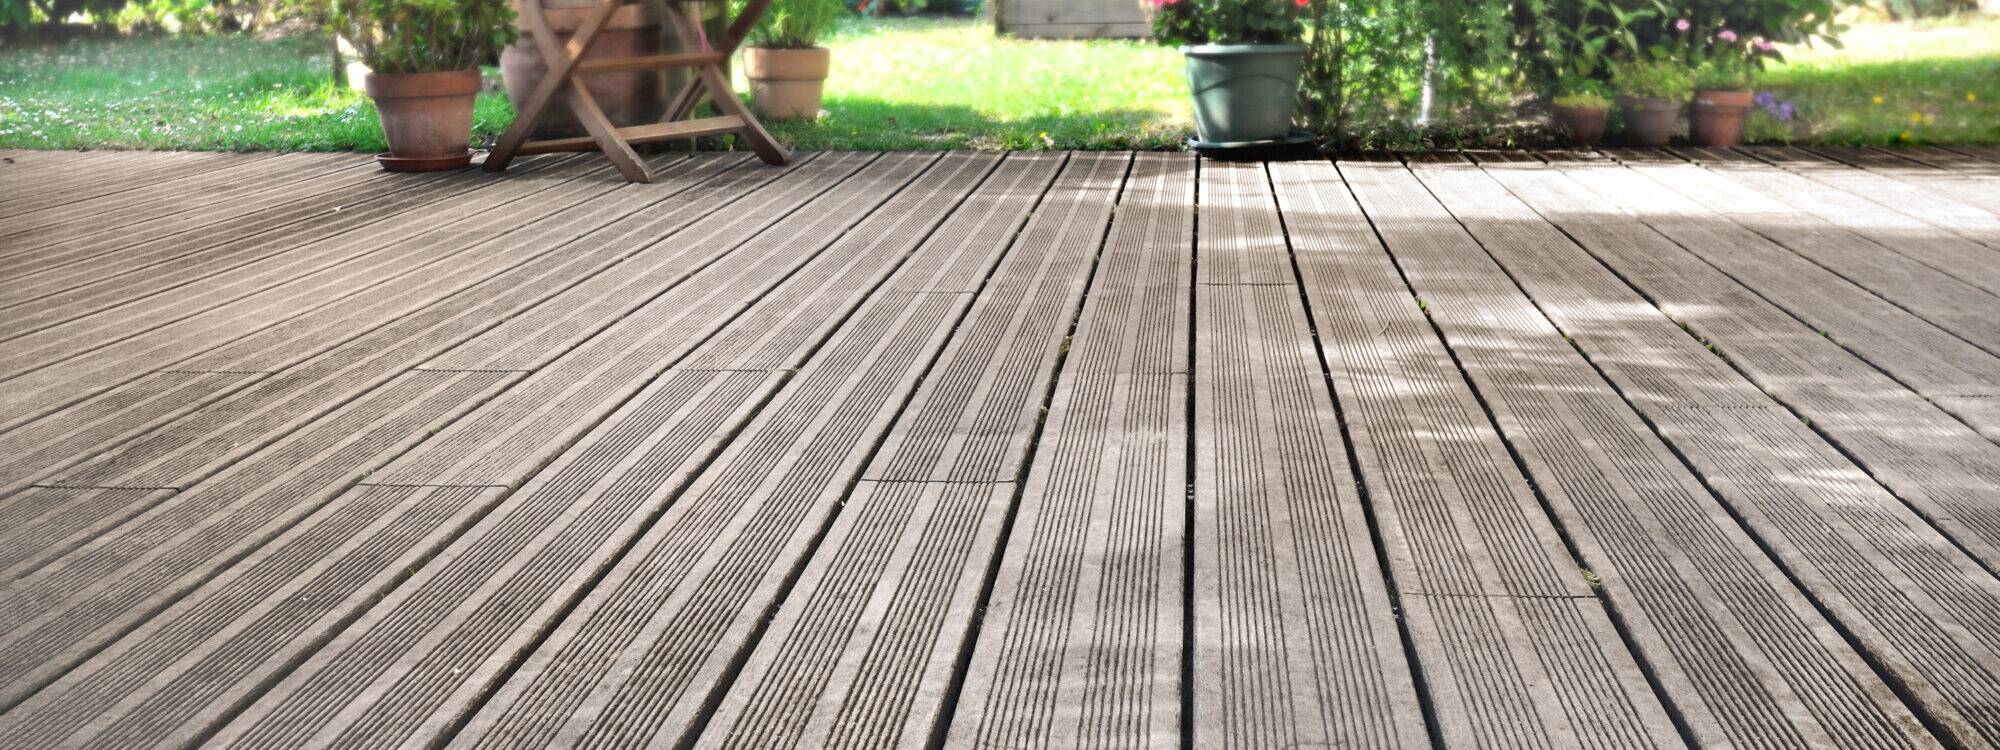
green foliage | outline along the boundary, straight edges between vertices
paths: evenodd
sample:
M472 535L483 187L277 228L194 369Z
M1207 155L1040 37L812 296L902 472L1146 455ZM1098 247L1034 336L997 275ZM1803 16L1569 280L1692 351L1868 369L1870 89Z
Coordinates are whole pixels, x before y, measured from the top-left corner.
M1747 90L1751 88L1754 79L1755 65L1747 59L1739 56L1719 56L1701 62L1694 69L1695 88L1703 90Z
M518 37L509 0L302 0L301 8L311 16L326 19L329 30L342 36L354 45L364 63L375 73L391 74L448 71L474 68Z
M1620 94L1642 98L1685 99L1692 94L1695 82L1693 72L1685 64L1672 60L1635 60L1616 64L1612 69L1613 80Z
M1604 98L1604 94L1562 94L1562 96L1556 96L1556 106L1565 106L1574 110L1610 110L1613 101Z
M1301 4L1290 0L1148 0L1156 6L1154 21L1155 38L1162 43L1174 45L1223 44L1278 44L1299 42L1303 31L1299 11Z
M844 0L775 0L748 37L749 46L768 48L803 49L817 46L820 40L847 12Z

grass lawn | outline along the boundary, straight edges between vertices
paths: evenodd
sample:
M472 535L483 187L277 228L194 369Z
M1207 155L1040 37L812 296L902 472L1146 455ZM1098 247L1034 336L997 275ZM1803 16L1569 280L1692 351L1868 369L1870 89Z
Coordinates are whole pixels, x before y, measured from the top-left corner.
M1857 25L1843 37L1843 50L1823 47L1788 50L1788 63L1764 72L1758 87L1794 104L1798 117L1787 126L1761 115L1752 132L1767 139L1825 143L1862 144L2000 142L2000 17L1967 17L1910 23Z
M1059 148L1172 148L1190 128L1179 54L1169 48L1131 41L1034 41L997 37L980 21L931 19L855 20L828 40L835 60L822 119L816 123L771 123L779 138L806 149ZM355 149L374 152L385 148L367 97L331 84L325 47L316 41L263 41L241 36L77 41L61 45L0 49L0 148ZM1786 124L1762 115L1754 132L1766 138L1828 143L1952 143L2000 141L2000 17L1858 27L1846 36L1846 50L1797 50L1791 63L1767 72L1762 86L1793 104L1798 117ZM503 96L481 96L475 127L479 138L492 139L512 120Z

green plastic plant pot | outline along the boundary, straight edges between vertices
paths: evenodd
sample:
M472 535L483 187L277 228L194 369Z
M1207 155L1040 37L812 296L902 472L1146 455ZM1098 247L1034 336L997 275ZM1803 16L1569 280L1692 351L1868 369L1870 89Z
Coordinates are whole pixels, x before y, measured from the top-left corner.
M1282 139L1289 133L1297 101L1297 91L1305 46L1292 44L1260 44L1252 45L1197 45L1183 47L1199 139L1212 143L1238 143Z

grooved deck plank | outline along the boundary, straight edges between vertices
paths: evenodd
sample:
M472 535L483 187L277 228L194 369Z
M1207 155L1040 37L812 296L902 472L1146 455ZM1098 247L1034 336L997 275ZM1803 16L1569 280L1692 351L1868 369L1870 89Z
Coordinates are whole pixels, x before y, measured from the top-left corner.
M1918 155L1872 148L1819 149L1825 156L1923 188L1931 190L1990 214L2000 214L2000 178L2000 168L1990 165L1961 164L1949 170L1934 167ZM1943 149L1933 149L1928 153L1937 153Z
M1193 221L1194 159L1142 154L1135 163L1072 340L971 657L947 745L954 746L1164 746L1179 741L1186 483L1190 426L1187 421Z
M0 304L12 309L37 299L53 305L63 301L57 295L118 276L155 268L170 270L178 266L162 265L213 250L218 254L246 237L297 224L308 217L342 211L347 204L422 185L415 181L394 181L388 173L361 167L350 167L327 175L257 190L211 206L179 212L99 232L67 232L41 246L0 257L0 281L6 281Z
M1956 200L1947 193L1875 172L1843 165L1796 147L1753 146L1742 149L1761 159L1850 193L1878 203L2000 251L2000 216Z
M1420 302L1404 287L1360 209L1330 163L1273 164L1272 168L1306 296L1340 404L1421 676L1444 743L1496 746L1672 747L1684 743L1643 672L1588 585L1449 353L1433 332Z
M71 150L51 151L9 149L0 153L0 187L11 191L20 189L31 181L43 180L53 175L82 168L95 161L106 159L116 152Z
M1860 235L1829 224L1756 190L1694 165L1684 164L1632 164L1629 169L1722 217L1721 222L1737 224L1930 323L1987 352L2000 354L2000 296L1942 271L1893 252ZM1984 261L2000 269L2000 254L1987 249Z
M82 544L6 588L7 607L0 610L0 703L12 705L194 589L329 502L339 491L428 433L504 387L512 377L498 373L411 373L199 484L176 494L103 536L75 536Z
M1882 299L1783 248L1622 166L1561 166L1560 172L1594 193L1614 201L1618 207L1672 241L1686 261L1710 266L1800 319L1799 327L1810 327L1861 356L1872 368L1879 368L1926 397L2000 394L2000 358L1953 336L1929 322Z
M569 291L551 303L505 321L502 325L423 364L431 369L538 369L565 352L565 344L598 333L717 256L709 248L735 248L756 237L780 219L799 209L878 157L872 154L824 154L794 169L794 177L757 190L725 210L696 205L700 220L683 228L669 243L643 255L640 263L619 266Z
M136 153L124 164L93 165L40 185L34 190L0 200L0 217L9 219L49 207L75 203L113 203L121 193L144 189L160 183L212 171L228 169L260 156L222 152L170 152L164 155Z
M796 374L707 470L692 478L686 471L637 484L655 509L678 497L635 551L612 550L597 558L598 569L620 559L627 561L601 582L594 576L575 583L566 597L582 596L590 583L600 592L630 575L630 563L656 544L662 531L687 522L691 498L742 503L752 498L737 494L744 484L764 481L791 443L816 434L825 440L850 437L846 428L828 438L809 423L830 419L851 429L857 420L887 421L874 405L896 389L863 366L881 356L890 357L885 367L913 368L925 346L932 347L970 295L884 293L873 298L841 329L843 333ZM453 658L463 648L448 638L453 650L393 657L407 646L393 633L356 633L350 645L321 653L231 726L221 739L255 746L273 736L320 736L329 741L369 744L393 737L437 736L452 729L425 721L428 716L454 716L479 702L503 673L489 668L440 685L427 672L381 671L379 660L388 657L402 663ZM1029 206L1032 195L975 209L969 202L917 251L920 255L936 252L974 264L989 265ZM467 653L482 660L483 653L510 654L508 661L523 658L571 604L562 595L543 600L528 595L523 606L541 607L543 622L507 616L503 626ZM799 467L793 501L810 486L812 475L835 467L794 457L782 465ZM1044 181L1054 164L1032 157L1010 159L1001 173L1040 173ZM417 609L398 618L418 617L416 626L443 636L457 628ZM958 252L966 243L989 247L982 257ZM641 586L675 585L678 581L645 578ZM552 708L536 718L551 721L566 719ZM685 554L695 547L670 545L662 550ZM390 610L378 609L368 622L390 616ZM584 679L583 674L565 673L557 679ZM486 702L489 712L505 699ZM588 597L581 606L595 608Z
M1064 342L1083 296L1128 163L1118 157L1076 158L1065 178L1010 250L869 463L786 599L727 690L700 743L724 747L923 746L940 725L959 653L964 650L1021 472Z
M1210 179L1204 179L1201 195L1201 262L1196 269L1196 284L1293 284L1295 276L1284 254L1271 252L1273 246L1281 246L1283 237L1277 218L1271 211L1271 187L1262 171L1211 162Z
M1978 635L1997 626L1994 579L1815 433L1817 428L1869 459L1900 458L1885 449L1921 449L1935 439L1941 480L1931 487L1896 484L1899 496L1917 507L1954 500L1975 509L1993 492L1960 485L1955 498L1944 491L1973 467L1953 463L1953 431L1919 427L1927 410L1934 425L1951 420L1876 373L1874 390L1864 380L1844 382L1810 364L1818 348L1839 352L1830 342L1799 328L1780 311L1746 294L1723 306L1713 295L1731 283L1713 268L1676 261L1657 234L1555 173L1497 168L1486 171L1537 212L1583 245L1553 240L1486 245L1556 324L1592 358L1790 574L1925 713L1963 744L1991 745L1990 697L1996 687L1991 635ZM1685 392L1753 394L1761 389L1811 421L1811 427L1779 405L1731 406L1685 398ZM1668 338L1682 325L1690 332L1677 351L1663 350L1641 358L1615 355L1622 338ZM1905 419L1903 428L1820 422L1825 411L1853 408L1861 421ZM1727 358L1708 356L1692 336L1709 337ZM1961 426L1956 435L1983 444ZM1727 363L1739 363L1747 372L1739 377Z
M375 488L324 509L312 522L293 527L210 582L0 718L0 745L15 747L104 747L187 746L197 742L215 716L253 696L261 684L284 672L287 663L270 655L303 648L338 631L343 621L336 616L303 612L299 604L339 601L352 606L378 597L409 569L420 564L500 496L498 488Z
M109 446L141 438L222 397L264 379L263 373L198 373L164 372L143 375L127 385L101 394L20 429L0 434L0 518L11 514L9 494L90 457Z
M1733 151L1706 149L1677 149L1679 153L1712 170L1730 182L1784 202L1807 213L1821 225L1813 231L1823 232L1828 223L1862 236L1892 251L1992 293L2000 293L2000 252L1862 198L1760 162ZM1785 227L1812 223L1803 217L1784 218Z
M1694 475L1541 313L1459 222L1510 254L1563 240L1547 224L1520 221L1532 214L1470 165L1415 168L1425 183L1398 165L1343 164L1341 170L1375 224L1411 288L1430 303L1429 312L1547 502L1675 708L1701 745L1917 747L1930 743L1921 725ZM1685 336L1682 357L1711 357ZM1534 265L1520 272L1548 274ZM1663 315L1652 322L1672 328Z
M450 181L435 182L436 191L413 190L386 201L372 222L353 212L360 225L329 237L288 238L279 243L283 252L269 250L244 264L239 257L222 261L204 254L181 259L170 269L152 268L146 274L121 276L62 295L59 302L0 322L0 338L17 352L0 376L10 377L153 330L247 298L323 299L327 283L350 292L367 284L349 277L387 264L405 270L436 259L425 254L426 241L478 233L490 224L506 224L512 212L499 210L543 191L586 185L602 191L618 186L607 170L574 159L528 177L492 182L468 189ZM398 203L404 197L427 196L422 208Z
M1427 743L1427 734L1380 565L1298 288L1294 285L1204 285L1195 293L1194 432L1196 436L1192 520L1192 739L1197 745L1418 747ZM1291 265L1271 196L1265 193L1256 234L1250 235L1262 263ZM1248 178L1265 183L1262 167L1204 162L1200 202ZM1198 269L1209 262L1207 210L1201 213Z
M0 201L0 210L4 210L4 203L56 196L69 196L70 200L41 204L45 206L64 202L81 202L93 197L90 188L102 188L97 183L117 175L116 179L129 189L176 176L172 170L200 156L215 156L193 152L177 152L155 153L132 151L98 151L96 159L87 160L53 174L43 174L33 183L35 190L10 194Z
M49 239L108 231L135 223L193 209L361 167L363 162L351 155L316 154L287 157L265 153L229 168L174 180L121 194L112 199L56 206L9 218L0 240L9 248L36 248Z
M370 479L384 484L516 486L653 377L673 366L803 266L935 164L933 155L892 156L866 165L857 162L821 175L820 191L838 188L842 198L813 202L756 237L743 237L723 260L655 298L660 281L640 275L622 287L640 304L582 345L536 371L517 387ZM923 198L938 198L937 192L966 188L968 173L975 175L987 165L954 158L955 169L932 172L919 192L892 208L904 215L921 210ZM514 348L510 354L541 358L553 353ZM675 269L670 263L665 278L677 283ZM598 302L617 298L594 296Z
M666 171L658 184L625 187L590 206L493 239L459 257L449 281L412 274L350 298L346 304L321 309L171 366L182 369L162 375L259 376L258 387L153 430L133 442L111 428L121 423L157 418L176 404L157 399L139 402L123 412L92 406L102 401L132 401L124 392L143 387L144 379L112 390L0 438L0 448L26 444L33 434L95 418L98 422L68 434L69 453L37 452L51 458L31 477L54 484L91 485L122 484L183 486L285 434L443 350L492 326L492 321L533 306L561 288L616 263L631 250L607 243L608 229L635 212L709 183L703 182L735 162L731 159ZM266 371L285 372L262 382Z
M383 609L396 609L404 633L426 618L449 617L433 634L450 636L455 649L489 644L502 633L491 626L507 617L528 617L540 628L562 603L599 574L672 495L657 491L663 481L692 472L719 447L720 443L782 379L779 373L672 371L643 390L612 419L609 428L594 434L456 541L441 562L420 571ZM100 693L66 698L57 712L68 719L42 717L42 732L74 731L80 724L117 722L124 736L168 732L171 736L199 736L254 694L226 688L235 671L252 668L275 678L287 657L309 650L311 641L292 640L275 660L267 652L245 651L263 638L226 634L201 647L218 654L238 654L238 660L264 653L263 663L230 663L225 655L192 665L181 640L137 645L130 648L159 672L149 675L148 684L176 688L173 692L146 693L110 706ZM385 595L377 585L316 599L310 605L293 601L236 600L225 612L212 607L199 615L209 622L245 616L246 608L280 608L294 619L310 616L331 622L349 621ZM928 206L925 199L937 196L922 191L896 199L905 204L874 228L933 220L926 215L948 211L949 200ZM926 178L960 192L995 160L991 157L950 157L957 169L941 170ZM889 179L908 179L916 170L882 165ZM374 492L365 484L346 494L336 504ZM472 597L466 586L504 592L489 598ZM880 242L854 243L893 256L895 249ZM843 183L868 195L866 181ZM810 234L813 227L798 227L780 234ZM652 330L652 335L672 340L673 330ZM321 631L316 640L325 640L333 631Z
M30 371L5 380L7 387L0 391L0 430L9 429L144 374L273 328L321 313L337 314L347 310L342 304L357 295L398 282L437 281L434 273L416 274L432 265L461 257L468 248L486 247L504 231L537 214L524 210L521 216L495 215L456 218L475 221L471 225L420 233L428 242L399 242L395 229L402 227L401 240L411 239L411 227L428 221L421 215L409 216L374 231L378 252L298 278L284 279L284 268L243 280L228 275L212 280L226 298L238 280L251 287L270 282L276 285L229 300L210 300L211 306L174 310L172 299L158 301L167 316L183 315L173 322L147 329L143 315L122 316L129 335L113 343L86 336L90 331L59 328L45 332L44 356L25 362L18 368ZM616 187L602 180L570 181L555 177L546 180L530 178L504 191L515 197L547 189L576 201L589 192ZM120 328L120 320L105 320L105 328ZM85 351L66 355L65 346Z

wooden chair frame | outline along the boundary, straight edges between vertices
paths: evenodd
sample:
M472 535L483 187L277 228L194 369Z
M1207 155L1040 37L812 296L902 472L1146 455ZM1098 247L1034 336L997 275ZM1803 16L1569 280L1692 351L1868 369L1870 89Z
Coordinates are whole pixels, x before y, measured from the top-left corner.
M614 12L631 0L600 0L565 44L557 43L541 0L522 0L522 16L548 71L528 97L517 118L484 163L486 171L502 172L516 155L572 151L601 150L627 180L651 183L653 175L631 145L733 132L741 134L759 158L773 166L787 163L790 157L735 94L723 67L769 6L772 0L752 0L730 22L721 38L712 47L697 18L682 5L700 0L669 0L665 3L668 26L684 48L697 51L589 61L580 60ZM578 77L595 74L671 68L692 68L692 79L671 99L660 123L615 127ZM530 142L527 136L559 92L589 135ZM695 107L705 97L714 102L721 116L690 119Z

